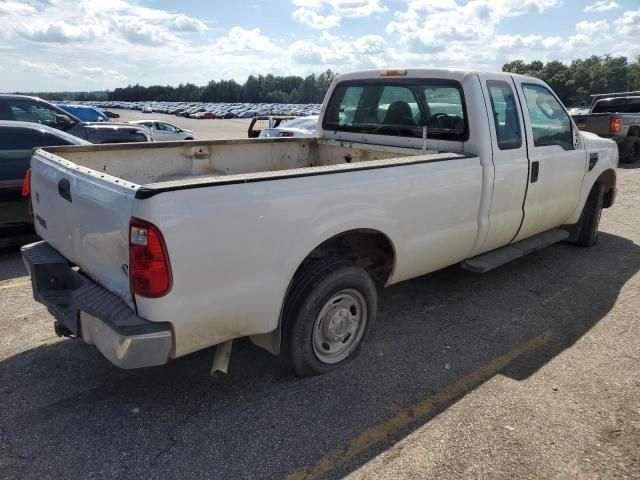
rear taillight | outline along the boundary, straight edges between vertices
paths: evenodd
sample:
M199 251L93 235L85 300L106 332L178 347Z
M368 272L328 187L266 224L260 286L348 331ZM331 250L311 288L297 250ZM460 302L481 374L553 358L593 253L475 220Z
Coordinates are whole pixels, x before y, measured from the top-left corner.
M21 194L24 197L29 197L30 195L30 187L31 173L31 169L28 169L24 178L22 187Z
M610 133L620 133L621 129L621 119L617 117L614 117L610 119Z
M133 217L130 222L129 245L129 271L131 291L132 295L139 295L145 297L159 297L167 294L172 287L172 278L170 264L165 243L162 234L153 224Z
M289 131L281 131L278 136L281 137L293 137L294 135L294 133Z

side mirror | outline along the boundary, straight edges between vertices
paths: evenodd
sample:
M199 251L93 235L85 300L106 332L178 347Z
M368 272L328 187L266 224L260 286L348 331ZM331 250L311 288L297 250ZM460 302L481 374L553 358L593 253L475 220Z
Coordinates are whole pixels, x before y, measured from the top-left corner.
M64 129L69 128L72 124L73 123L70 118L69 116L61 114L55 114L56 119L55 124L56 124L56 128Z

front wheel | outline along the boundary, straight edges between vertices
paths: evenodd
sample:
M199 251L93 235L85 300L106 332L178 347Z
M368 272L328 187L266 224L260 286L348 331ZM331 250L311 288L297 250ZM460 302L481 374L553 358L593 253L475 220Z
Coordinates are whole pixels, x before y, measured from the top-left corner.
M350 262L339 259L324 259L310 262L297 275L285 305L283 316L285 340L290 362L295 373L302 377L325 373L337 368L352 360L358 355L365 340L375 321L377 306L377 294L375 285L367 271Z
M597 241L599 224L604 201L605 189L604 185L597 183L593 187L588 197L579 221L576 226L577 234L573 243L582 246L593 246Z

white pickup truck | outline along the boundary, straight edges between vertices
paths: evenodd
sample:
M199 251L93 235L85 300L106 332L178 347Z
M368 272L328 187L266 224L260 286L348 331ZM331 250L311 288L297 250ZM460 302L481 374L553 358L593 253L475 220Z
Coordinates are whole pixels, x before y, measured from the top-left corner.
M114 364L125 369L157 365L207 347L218 345L213 367L226 371L232 339L249 336L253 342L275 354L286 355L298 376L324 373L356 357L376 318L378 286L386 286L458 263L468 270L482 272L562 239L584 246L595 244L601 211L614 203L618 152L614 142L578 130L552 90L539 79L505 73L426 69L351 72L336 78L325 97L315 138L258 139L55 147L35 150L31 164L30 189L37 232L44 241L24 247L23 256L32 278L34 296L55 315L56 332L93 344Z

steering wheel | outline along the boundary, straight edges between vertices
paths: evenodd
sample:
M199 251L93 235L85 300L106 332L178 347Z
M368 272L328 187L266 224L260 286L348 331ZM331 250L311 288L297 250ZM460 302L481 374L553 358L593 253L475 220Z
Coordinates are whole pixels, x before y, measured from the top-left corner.
M437 127L445 128L445 126L441 124L441 119L450 117L449 116L449 115L445 113L436 113L430 117L429 121L430 125L431 123L435 123Z

